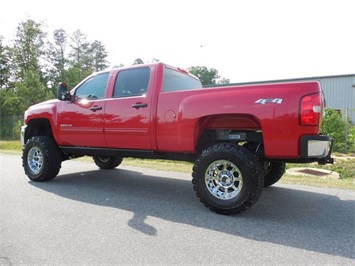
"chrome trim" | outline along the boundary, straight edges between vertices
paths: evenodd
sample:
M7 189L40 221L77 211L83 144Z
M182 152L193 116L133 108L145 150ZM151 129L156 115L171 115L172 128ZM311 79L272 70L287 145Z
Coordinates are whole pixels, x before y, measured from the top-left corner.
M308 157L312 157L321 158L326 157L329 153L331 145L331 143L330 141L320 140L308 140L308 145L307 143L308 149Z
M25 133L27 126L28 125L23 125L25 126L21 126L20 135L21 142L23 149L25 145Z

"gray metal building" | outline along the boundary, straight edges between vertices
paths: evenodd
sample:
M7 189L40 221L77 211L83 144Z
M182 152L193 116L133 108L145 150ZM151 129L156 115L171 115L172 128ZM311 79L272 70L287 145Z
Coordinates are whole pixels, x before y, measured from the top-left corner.
M302 78L292 79L274 80L253 82L243 83L238 84L252 84L279 83L288 82L311 81L317 81L320 83L325 96L326 102L326 106L336 110L340 110L345 120L346 118L351 119L353 125L355 125L355 74L349 74L345 75L325 76Z
M324 76L287 80L290 81L307 81L314 80L318 81L321 85L326 101L326 106L341 111L344 118L350 119L355 126L355 74L350 74L348 75Z

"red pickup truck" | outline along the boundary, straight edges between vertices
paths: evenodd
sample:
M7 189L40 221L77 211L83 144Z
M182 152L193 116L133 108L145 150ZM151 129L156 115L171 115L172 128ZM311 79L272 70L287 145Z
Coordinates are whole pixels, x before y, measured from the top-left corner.
M111 169L117 167L124 157L170 159L194 162L192 173L192 183L197 195L205 206L218 213L231 214L246 210L258 200L263 188L276 183L285 172L285 163L317 162L321 164L333 163L331 156L333 141L328 136L320 135L320 126L324 110L324 100L319 82L286 83L238 86L234 85L203 88L199 79L184 70L161 63L155 63L108 70L89 76L69 92L64 83L59 84L57 99L44 102L30 107L24 114L25 125L21 129L21 139L23 147L23 166L26 174L32 181L45 181L53 179L59 172L62 161L86 155L92 156L97 166L102 169Z

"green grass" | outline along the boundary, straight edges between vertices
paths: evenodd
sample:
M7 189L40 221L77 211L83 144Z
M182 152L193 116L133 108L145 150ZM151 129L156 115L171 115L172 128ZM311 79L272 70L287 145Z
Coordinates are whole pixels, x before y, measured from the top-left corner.
M6 150L7 151L19 151L19 153L22 149L22 146L20 140L16 140L18 141L0 141L0 151Z
M355 184L353 179L340 179L324 178L316 176L309 175L307 176L301 176L287 175L288 174L284 175L280 181L280 183L293 184L304 185L318 187L338 188L340 189L355 190Z
M287 164L287 169L297 167L304 167L319 168L324 169L331 170L340 174L340 178L336 179L327 177L322 177L310 175L305 176L301 175L298 176L285 174L280 181L281 183L294 184L299 184L311 186L324 187L331 187L345 189L355 190L355 180L354 182L355 174L355 156L346 160L342 160L336 159L336 160L334 165L325 165L321 166L316 163L308 164ZM168 171L175 171L187 173L191 173L193 165L192 163L185 162L157 160L145 160L139 159L125 158L122 165L131 166L136 166Z
M287 164L287 169L296 167L313 168L323 169L335 172L339 174L340 178L338 179L324 177L312 176L311 175L307 176L295 176L287 175L282 178L282 182L289 183L309 185L313 186L326 187L334 187L338 188L355 190L355 158L354 154L348 154L346 155L342 154L336 153L332 155L335 159L334 164L320 165L316 163L306 164Z
M336 154L334 154L335 160L334 164L320 165L316 163L308 164L288 164L287 167L288 169L294 167L309 167L323 169L328 170L339 173L341 179L351 179L355 178L355 156L351 155L352 156L347 156Z
M166 171L174 171L187 173L191 173L192 171L193 164L188 162L177 161L161 160L142 159L128 158L124 158L122 165L143 167Z
M299 184L322 187L331 187L355 190L355 158L354 154L348 155L338 154L334 154L335 162L333 165L325 165L321 166L316 163L308 164L287 164L287 169L298 167L306 167L326 169L339 173L340 177L339 179L330 178L314 176L306 176L298 175L300 176L288 175L289 174L284 175L280 181L282 183L295 184ZM170 171L174 171L187 173L191 173L193 165L192 163L176 161L140 159L128 158L124 158L122 165L127 166L131 166L151 168L159 170ZM21 153L22 147L20 141L0 141L0 152ZM84 157L84 161L92 161L92 158Z

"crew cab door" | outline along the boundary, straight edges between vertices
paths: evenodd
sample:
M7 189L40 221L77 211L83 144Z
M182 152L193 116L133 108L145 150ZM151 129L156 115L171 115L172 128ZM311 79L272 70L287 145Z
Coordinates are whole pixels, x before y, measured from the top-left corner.
M105 112L105 122L104 129L107 147L111 148L134 149L151 149L151 132L152 128L151 124L151 109L152 89L149 90L150 74L151 71L149 67L140 67L136 68L122 70L117 73L112 98L107 100Z
M95 75L83 82L74 92L74 102L62 102L58 110L58 125L60 133L60 141L61 145L69 146L104 147L106 146L103 129L104 127L104 114L106 101L105 96L109 76L109 72Z

